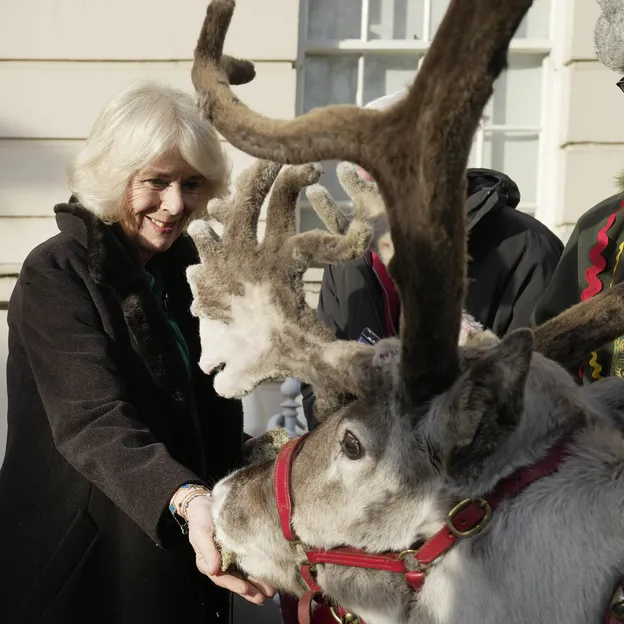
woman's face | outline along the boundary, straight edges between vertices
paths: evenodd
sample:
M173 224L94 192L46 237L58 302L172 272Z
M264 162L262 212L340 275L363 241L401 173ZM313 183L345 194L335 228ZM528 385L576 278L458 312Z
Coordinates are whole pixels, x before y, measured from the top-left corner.
M182 232L189 218L201 202L207 202L208 181L177 153L160 157L136 173L130 181L127 198L127 215L121 224L127 235L137 240L144 262L153 255L168 250Z

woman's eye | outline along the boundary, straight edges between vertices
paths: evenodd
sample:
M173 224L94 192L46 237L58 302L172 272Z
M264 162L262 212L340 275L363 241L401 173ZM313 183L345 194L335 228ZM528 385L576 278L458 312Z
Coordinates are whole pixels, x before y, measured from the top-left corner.
M351 432L347 431L341 443L341 447L343 451L348 458L352 460L356 460L362 457L363 451L362 447L359 441Z
M158 178L152 178L154 179L150 179L146 180L146 182L151 188L158 189L162 189L166 187L167 185L166 181L163 180Z
M198 189L200 185L200 181L196 180L192 180L194 181L188 181L183 183L183 190L184 190L188 192L193 191Z

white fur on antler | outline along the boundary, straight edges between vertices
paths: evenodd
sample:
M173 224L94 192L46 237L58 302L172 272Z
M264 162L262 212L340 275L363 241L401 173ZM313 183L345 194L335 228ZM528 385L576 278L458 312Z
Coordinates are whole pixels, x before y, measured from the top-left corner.
M311 262L342 262L359 256L367 249L371 238L371 228L363 222L353 222L339 234L317 231L296 234L296 201L302 188L317 181L321 172L320 166L312 164L286 168L278 175L281 166L265 161L258 161L241 175L232 198L209 205L209 215L223 222L223 234L220 238L207 222L197 221L190 225L189 232L198 247L201 263L188 268L187 275L194 297L192 312L199 317L202 348L200 366L207 374L222 366L214 379L215 389L224 396L241 396L251 391L263 381L294 376L314 385L318 393L319 408L336 409L344 392L357 393L357 383L350 370L349 361L357 354L367 350L365 345L340 342L320 323L306 302L302 277ZM264 239L259 243L257 236L258 219L263 202L271 189Z

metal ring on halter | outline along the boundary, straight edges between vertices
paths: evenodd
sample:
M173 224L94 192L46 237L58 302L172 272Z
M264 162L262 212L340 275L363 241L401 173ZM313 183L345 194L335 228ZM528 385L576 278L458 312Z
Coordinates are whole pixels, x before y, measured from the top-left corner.
M493 514L492 508L488 502L481 498L470 498L462 501L451 510L448 514L446 523L449 530L453 535L459 538L463 538L470 537L479 533L488 525L492 518ZM477 522L474 526L464 531L457 529L454 523L455 517L471 505L476 505L480 507L484 514L482 519Z
M338 615L333 607L330 607L330 613L334 620L340 624L361 624L361 620L357 616L350 613L345 614L343 617L338 616Z

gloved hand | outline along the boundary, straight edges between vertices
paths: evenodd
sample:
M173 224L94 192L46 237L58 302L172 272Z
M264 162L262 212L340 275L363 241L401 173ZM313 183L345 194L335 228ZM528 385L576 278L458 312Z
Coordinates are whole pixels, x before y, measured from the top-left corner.
M221 572L221 556L214 542L214 526L212 518L212 502L209 494L193 497L185 508L185 518L188 523L188 533L190 542L196 552L196 564L200 572L209 577L215 584L241 596L250 602L261 605L266 597L271 597L275 592L273 588L262 582L251 578L244 578L237 572Z

